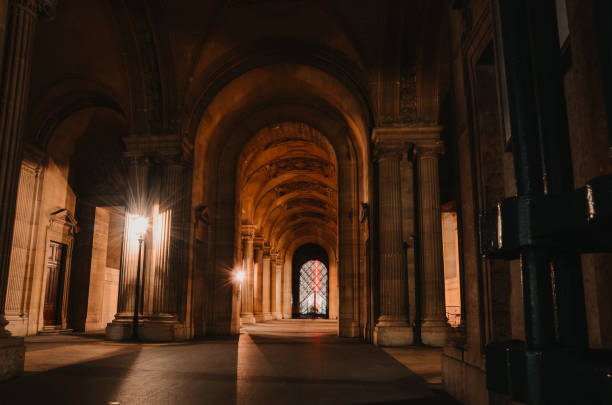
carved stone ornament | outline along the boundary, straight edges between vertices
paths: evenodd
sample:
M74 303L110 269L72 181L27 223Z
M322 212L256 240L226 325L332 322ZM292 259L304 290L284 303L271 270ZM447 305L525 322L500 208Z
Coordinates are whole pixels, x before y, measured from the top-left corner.
M410 64L406 64L401 67L400 76L400 93L399 97L400 121L405 123L409 123L417 121L417 86L416 75L417 77L415 66Z
M315 182L301 181L294 182L289 182L278 185L275 189L275 191L279 197L283 196L290 193L300 191L313 191L323 195L330 196L336 190L333 190L329 187L323 184Z
M295 208L311 207L315 207L320 209L325 210L329 209L329 206L323 201L317 199L311 198L300 198L296 199L289 200L285 205L286 210L291 210Z
M27 9L43 18L53 18L55 14L57 8L58 0L12 0L11 3L17 6L20 6Z
M301 157L299 158L290 158L277 160L270 163L268 174L270 178L276 177L282 173L301 171L316 172L327 178L332 178L334 171L334 167L330 162L320 159L309 157Z
M60 209L50 214L49 224L49 228L57 230L71 236L78 232L78 223L74 216L66 209Z

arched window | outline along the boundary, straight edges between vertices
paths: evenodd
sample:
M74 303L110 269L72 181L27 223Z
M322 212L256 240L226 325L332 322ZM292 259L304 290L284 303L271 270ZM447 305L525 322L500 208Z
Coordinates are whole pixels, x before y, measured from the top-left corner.
M328 270L324 263L319 260L309 260L301 266L299 273L299 301L300 315L303 317L328 317L328 299L329 295L328 282Z

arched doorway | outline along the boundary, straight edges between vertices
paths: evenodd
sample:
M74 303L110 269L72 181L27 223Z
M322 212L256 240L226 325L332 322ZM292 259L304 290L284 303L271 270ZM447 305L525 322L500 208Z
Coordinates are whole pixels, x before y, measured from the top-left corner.
M241 323L265 320L270 316L264 307L244 310L245 304L253 301L256 295L267 291L262 282L261 290L255 278L270 273L269 286L276 286L276 300L270 300L271 311L276 318L292 318L292 258L294 250L304 243L321 242L334 259L330 269L332 276L336 271L336 294L331 290L330 314L337 314L339 335L359 337L361 316L359 278L366 270L359 258L361 236L359 227L360 201L368 201L369 191L368 148L363 111L354 94L333 77L318 69L306 66L276 64L250 70L226 85L209 103L200 122L194 142L194 161L193 206L207 206L212 220L208 227L209 239L207 268L195 268L194 273L202 272L203 281L194 286L194 308L208 306L208 315L193 321L206 323L206 334L237 333ZM236 293L241 290L230 280L237 267L254 277L245 279L249 295L253 284L253 297ZM291 184L291 191L283 190L277 182ZM277 80L280 74L286 79L281 82Z
M297 249L293 255L292 266L292 318L329 318L330 310L330 288L329 259L325 250L317 244L306 244Z

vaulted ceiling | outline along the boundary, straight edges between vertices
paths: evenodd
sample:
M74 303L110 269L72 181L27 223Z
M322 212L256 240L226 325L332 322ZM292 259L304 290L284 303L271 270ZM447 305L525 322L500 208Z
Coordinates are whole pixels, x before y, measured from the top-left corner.
M256 133L243 150L239 158L238 179L241 223L255 226L256 233L260 235L275 248L283 238L298 238L301 234L310 233L316 230L330 240L336 240L337 232L338 193L337 162L334 150L324 135L306 124L293 122L284 122L263 128ZM335 250L335 245L327 247Z

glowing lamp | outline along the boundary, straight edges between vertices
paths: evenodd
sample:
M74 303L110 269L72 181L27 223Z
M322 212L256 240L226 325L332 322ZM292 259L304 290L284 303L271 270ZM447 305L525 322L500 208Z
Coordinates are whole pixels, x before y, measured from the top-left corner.
M239 271L237 272L236 272L234 277L236 282L240 283L244 280L245 276L245 272L243 271Z
M143 239L143 238L147 231L149 226L149 222L147 218L138 215L134 215L131 219L131 226L133 235L138 239Z

